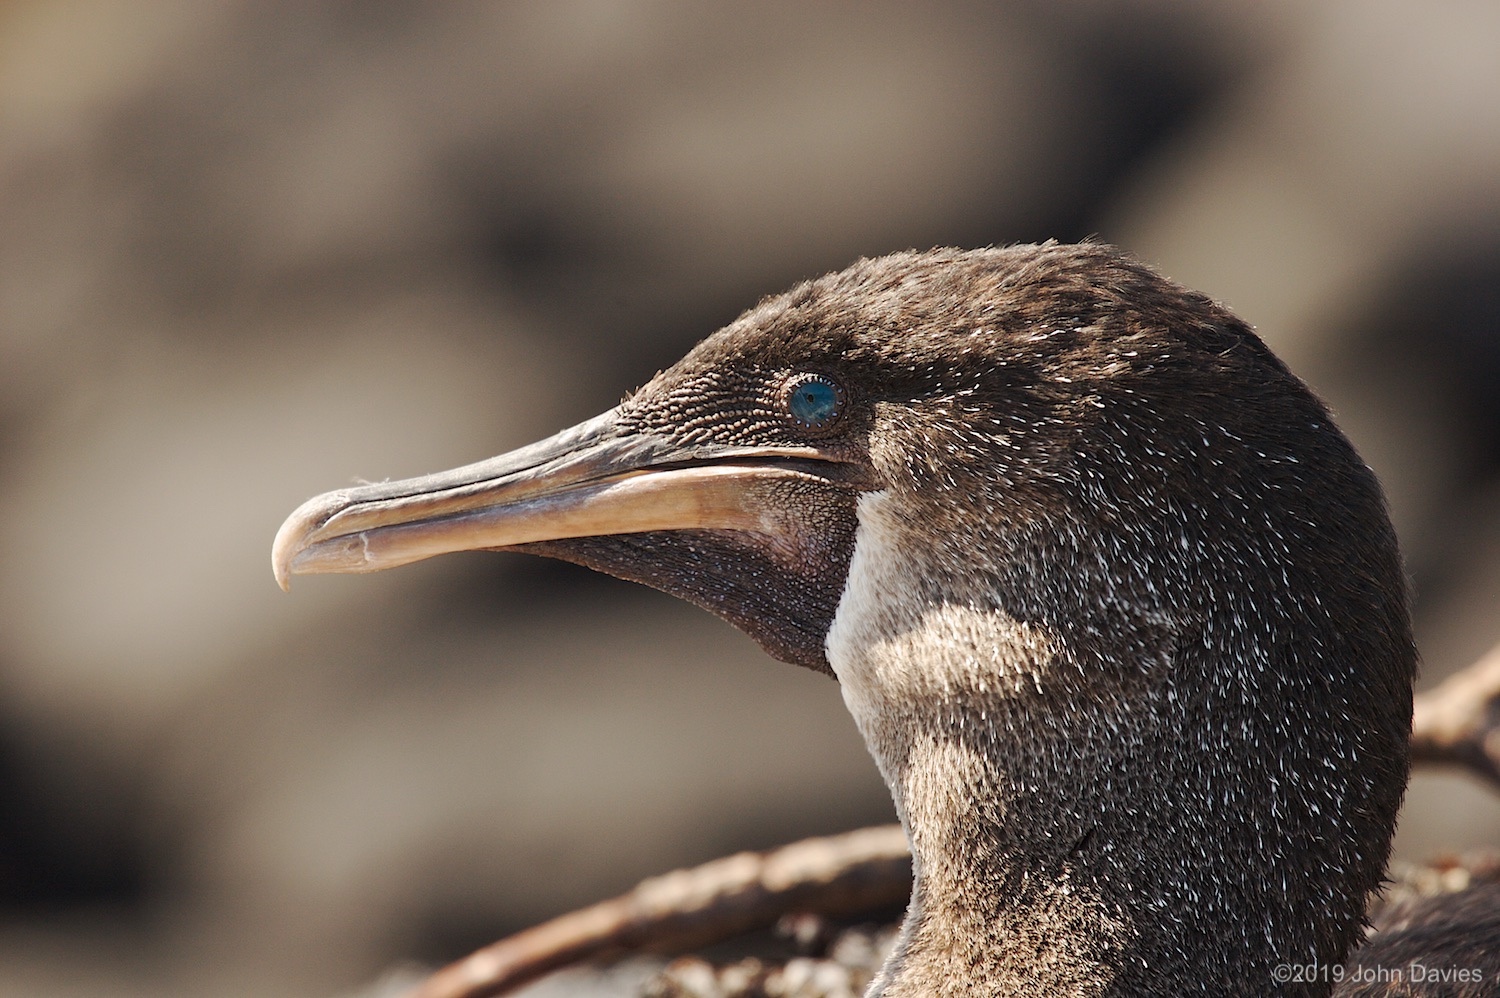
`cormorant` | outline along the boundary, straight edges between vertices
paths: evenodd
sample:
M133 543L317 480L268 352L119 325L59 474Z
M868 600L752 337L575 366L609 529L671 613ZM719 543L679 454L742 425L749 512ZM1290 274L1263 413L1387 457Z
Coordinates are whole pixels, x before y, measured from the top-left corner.
M1336 968L1361 938L1367 894L1379 888L1406 779L1415 656L1398 547L1377 481L1313 394L1230 311L1103 244L1046 244L968 251L945 249L872 258L762 301L610 411L533 446L438 475L334 491L303 504L280 529L272 558L279 582L299 573L374 571L460 549L513 549L576 562L692 600L746 631L776 658L832 674L889 787L913 851L915 884L899 944L870 991L876 995L1326 995L1335 977L1282 968Z

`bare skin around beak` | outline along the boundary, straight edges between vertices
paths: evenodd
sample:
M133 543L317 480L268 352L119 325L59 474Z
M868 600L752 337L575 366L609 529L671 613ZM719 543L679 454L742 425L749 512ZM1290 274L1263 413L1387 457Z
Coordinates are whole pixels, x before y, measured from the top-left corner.
M284 522L275 539L272 556L275 579L286 590L293 574L374 572L450 552L510 547L544 541L661 531L702 529L746 531L774 539L787 529L777 498L792 479L823 483L838 477L838 464L811 447L681 447L662 437L623 430L616 409L542 441L492 459L432 475L329 492L305 502Z

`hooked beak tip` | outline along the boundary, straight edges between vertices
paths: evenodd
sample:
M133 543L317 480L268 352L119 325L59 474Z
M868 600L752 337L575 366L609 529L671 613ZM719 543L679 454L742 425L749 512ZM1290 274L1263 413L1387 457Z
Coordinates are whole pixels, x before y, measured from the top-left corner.
M286 519L277 532L272 549L272 569L277 583L283 591L290 591L291 576L296 572L297 558L309 545L317 530L323 526L331 516L346 504L341 492L335 492L318 496L303 503Z

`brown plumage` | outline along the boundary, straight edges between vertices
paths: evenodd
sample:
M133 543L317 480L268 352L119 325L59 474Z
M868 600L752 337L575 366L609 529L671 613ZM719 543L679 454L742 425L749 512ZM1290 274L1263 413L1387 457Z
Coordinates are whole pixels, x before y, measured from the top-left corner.
M974 251L941 250L871 259L759 303L609 413L529 449L434 477L342 491L312 500L290 518L276 544L276 573L373 570L462 547L511 548L571 560L680 595L734 622L778 658L834 674L886 780L914 849L916 884L900 944L871 993L887 995L1321 994L1329 983L1278 982L1278 964L1338 964L1361 937L1366 894L1379 886L1405 782L1414 662L1402 567L1377 483L1317 400L1237 317L1106 246L1050 244Z

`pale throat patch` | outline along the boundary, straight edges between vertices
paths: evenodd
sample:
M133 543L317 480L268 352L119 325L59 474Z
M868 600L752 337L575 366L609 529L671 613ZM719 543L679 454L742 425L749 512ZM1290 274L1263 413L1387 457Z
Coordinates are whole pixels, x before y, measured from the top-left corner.
M976 800L998 786L996 760L983 752L995 742L954 736L1006 723L986 710L1000 702L1046 695L1061 642L1044 628L1018 620L994 606L1001 600L937 592L913 582L941 560L942 553L918 548L924 533L912 527L909 514L884 491L863 494L857 504L857 527L847 580L825 643L826 656L840 682L843 696L890 788L911 841L919 885L898 950L871 994L939 993L932 981L965 981L981 966L989 982L1022 995L1039 979L1047 981L1047 993L1101 994L1110 984L1113 966L1135 935L1128 920L1085 882L1075 882L1066 868L994 913L981 903L989 870L975 865ZM1004 801L991 797L987 815L1004 815Z
M938 556L935 552L913 549L921 533L907 529L906 515L886 490L863 494L857 504L857 528L846 583L825 641L827 659L840 682L846 705L869 742L879 716L894 706L909 710L927 702L935 706L959 701L1042 693L1046 669L1057 650L1054 635L991 607L937 600L913 582Z

